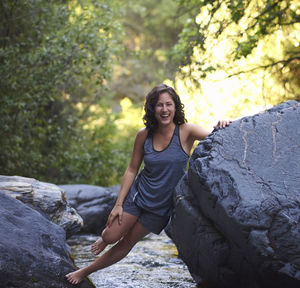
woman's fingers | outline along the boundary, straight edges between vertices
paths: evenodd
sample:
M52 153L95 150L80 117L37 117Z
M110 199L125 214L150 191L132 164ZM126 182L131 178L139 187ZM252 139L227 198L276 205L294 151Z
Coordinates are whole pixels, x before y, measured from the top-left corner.
M119 222L119 225L123 224L122 223L123 214L122 211L119 215L119 220L118 218Z
M109 216L107 223L107 227L110 227L113 221L117 216L118 215L114 215L112 212Z
M107 227L110 227L115 219L116 218L118 217L118 222L120 226L122 222L123 212L123 211L122 207L118 206L115 206L111 212L108 218L107 225Z
M221 120L220 126L221 128L225 128L227 126L232 122L228 120Z
M230 124L231 123L233 122L229 120L219 120L216 125L212 126L215 128L217 127L224 128Z

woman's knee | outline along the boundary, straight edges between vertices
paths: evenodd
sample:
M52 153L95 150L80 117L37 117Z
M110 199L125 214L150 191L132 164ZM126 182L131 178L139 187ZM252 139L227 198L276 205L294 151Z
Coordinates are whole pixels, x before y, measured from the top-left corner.
M113 244L120 240L123 237L117 233L114 233L111 229L107 228L102 232L102 240L107 244Z

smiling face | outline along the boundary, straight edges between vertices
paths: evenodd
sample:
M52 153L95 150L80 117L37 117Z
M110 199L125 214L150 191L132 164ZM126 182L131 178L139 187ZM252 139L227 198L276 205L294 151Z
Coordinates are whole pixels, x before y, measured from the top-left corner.
M164 92L159 95L159 96L158 100L155 106L155 117L159 124L160 125L167 125L171 123L173 123L173 121L175 114L176 109L175 108L175 103L172 98L170 94L168 92Z

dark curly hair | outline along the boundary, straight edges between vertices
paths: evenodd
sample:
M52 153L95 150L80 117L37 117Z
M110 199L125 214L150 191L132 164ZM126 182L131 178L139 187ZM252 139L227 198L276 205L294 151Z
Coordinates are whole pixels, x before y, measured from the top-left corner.
M174 120L173 118L174 123L179 125L188 122L185 118L184 108L184 104L182 104L180 98L173 88L164 84L160 84L152 89L148 94L146 97L146 101L144 107L145 113L143 117L143 121L145 125L149 130L150 132L154 132L158 127L158 123L156 118L155 117L155 107L158 101L159 97L159 95L165 92L167 92L172 98L175 104L175 113Z

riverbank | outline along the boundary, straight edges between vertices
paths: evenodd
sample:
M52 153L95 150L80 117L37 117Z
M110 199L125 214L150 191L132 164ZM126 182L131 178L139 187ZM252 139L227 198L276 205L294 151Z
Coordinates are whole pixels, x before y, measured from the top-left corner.
M126 288L170 288L174 287L179 288L196 288L197 286L190 275L186 266L181 259L177 258L177 249L171 240L170 240L163 231L160 235L151 234L136 245L126 258L112 266L92 274L90 278L97 288ZM96 258L90 251L90 245L99 238L94 235L78 235L71 237L68 241L77 266L80 268L89 264Z

